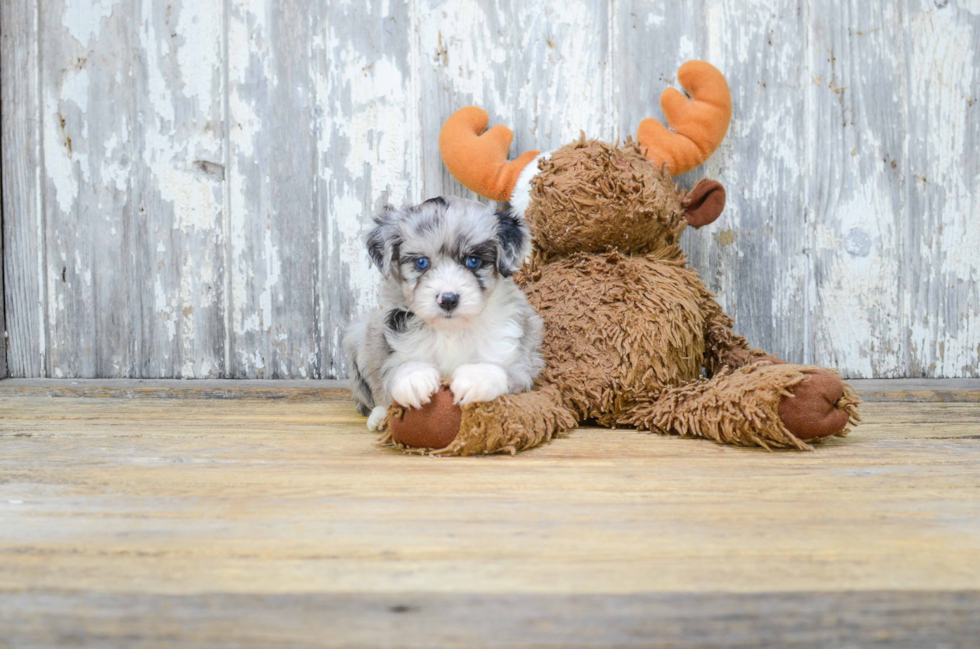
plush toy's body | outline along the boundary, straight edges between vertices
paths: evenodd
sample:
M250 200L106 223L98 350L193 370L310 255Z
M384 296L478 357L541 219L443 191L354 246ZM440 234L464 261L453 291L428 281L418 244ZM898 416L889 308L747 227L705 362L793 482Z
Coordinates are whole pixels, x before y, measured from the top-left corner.
M458 434L437 437L452 440L438 452L449 455L524 450L587 420L606 427L625 426L651 431L704 437L731 444L810 449L808 442L844 433L857 417L854 393L831 372L813 367L788 364L751 347L732 331L732 321L721 309L677 244L686 226L700 227L716 219L724 206L724 189L715 181L701 181L689 192L678 189L670 176L702 163L724 136L730 114L730 100L724 78L708 64L693 61L682 68L678 77L695 101L689 101L674 90L661 98L664 111L677 133L645 120L639 131L640 142L616 146L583 138L544 157L533 151L505 165L511 134L499 126L478 137L486 125L486 114L474 108L463 109L447 122L441 143L447 166L463 183L484 196L510 198L514 212L522 212L531 227L536 251L515 278L545 323L543 353L546 365L534 391L462 408ZM392 439L405 447L424 447L433 439L417 416L409 426L398 414L389 418ZM439 393L433 399L438 404L449 398Z

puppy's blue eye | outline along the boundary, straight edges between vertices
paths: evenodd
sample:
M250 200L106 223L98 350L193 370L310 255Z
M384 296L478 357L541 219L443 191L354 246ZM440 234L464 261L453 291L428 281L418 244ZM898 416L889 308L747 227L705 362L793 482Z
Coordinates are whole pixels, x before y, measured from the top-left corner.
M426 257L420 257L415 260L415 266L420 270L425 270L429 267L430 263L429 259Z
M465 265L470 269L477 269L482 266L483 260L478 257L470 256L465 259Z

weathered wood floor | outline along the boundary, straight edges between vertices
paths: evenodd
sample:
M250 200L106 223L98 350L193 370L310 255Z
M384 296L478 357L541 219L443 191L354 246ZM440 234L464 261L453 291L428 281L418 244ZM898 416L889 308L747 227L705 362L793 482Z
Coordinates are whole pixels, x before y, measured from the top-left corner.
M866 423L848 438L825 444L814 453L762 452L621 431L579 429L571 437L518 457L439 459L414 457L379 448L341 392L322 391L319 399L176 399L158 391L153 399L50 397L52 389L0 381L0 647L277 647L575 647L586 646L833 647L884 646L973 647L980 634L980 402L971 390L864 386L877 401L863 406Z

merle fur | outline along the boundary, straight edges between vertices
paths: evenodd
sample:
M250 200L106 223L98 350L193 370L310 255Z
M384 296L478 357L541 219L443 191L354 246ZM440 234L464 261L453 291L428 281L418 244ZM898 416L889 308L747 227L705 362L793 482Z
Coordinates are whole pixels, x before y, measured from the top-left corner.
M479 203L455 197L436 197L418 205L402 209L385 206L374 219L374 225L367 237L366 244L371 260L383 275L382 300L387 308L377 310L352 323L344 338L344 348L350 360L352 396L362 414L369 414L372 408L385 407L391 402L391 377L399 364L410 361L437 364L439 360L416 357L412 349L429 348L422 343L437 335L431 319L443 316L442 309L435 309L435 295L424 293L453 274L447 268L455 268L470 277L469 309L473 309L473 295L478 295L481 304L495 304L493 312L473 311L461 318L477 318L507 308L510 333L515 323L522 333L518 353L505 359L482 357L479 352L482 347L475 344L471 361L464 353L456 363L487 362L498 364L507 372L510 391L529 389L542 364L540 353L541 321L528 305L525 297L510 278L521 264L529 241L529 233L522 217L506 208L495 211ZM418 269L414 262L420 254L429 257L432 265L426 270ZM484 262L476 269L466 267L466 258L473 256ZM454 366L441 365L442 378L450 378ZM418 337L420 347L415 347L414 337Z

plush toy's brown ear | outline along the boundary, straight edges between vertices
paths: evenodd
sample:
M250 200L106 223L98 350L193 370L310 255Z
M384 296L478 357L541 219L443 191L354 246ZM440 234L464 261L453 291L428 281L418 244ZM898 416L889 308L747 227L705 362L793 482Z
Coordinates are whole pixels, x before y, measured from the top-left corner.
M719 181L704 179L698 181L682 201L682 206L685 212L685 218L692 227L699 228L713 222L719 217L724 208L726 201L726 191Z

